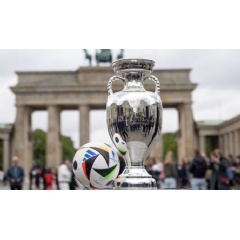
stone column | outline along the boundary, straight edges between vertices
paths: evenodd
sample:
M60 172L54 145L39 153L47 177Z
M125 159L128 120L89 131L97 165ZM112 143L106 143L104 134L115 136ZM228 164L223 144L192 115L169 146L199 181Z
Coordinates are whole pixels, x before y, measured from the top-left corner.
M240 143L239 139L240 141L239 136L239 130L238 129L234 131L234 153L235 157L239 155L240 153Z
M80 146L81 146L89 142L90 140L90 133L89 122L90 118L89 115L90 109L88 105L81 105L79 106L80 116Z
M218 141L219 142L218 146L219 144L218 148L223 152L224 150L223 148L224 144L223 140L224 142L223 135L220 135Z
M240 155L240 129L237 130L238 134L238 149L237 147L238 151L238 155Z
M156 159L157 160L161 160L161 161L165 160L163 158L163 134L161 133L160 137L152 151L150 153L150 157L152 157Z
M206 153L205 150L206 152L205 147L205 136L204 135L200 135L199 140L199 148L200 152L205 154Z
M33 150L32 139L31 118L32 109L26 106L17 106L16 120L15 125L14 150L13 155L15 155L19 157L20 161L20 165L23 166L25 174L25 179L27 182L33 159Z
M60 111L59 107L55 106L49 106L48 109L48 124L47 143L47 149L46 153L47 155L46 157L47 161L46 165L54 170L55 170L62 161L62 147L60 129Z
M6 172L7 171L9 167L10 157L10 149L9 138L5 138L3 141L3 153L4 151L3 156L3 170L5 174Z
M229 154L233 155L234 153L233 138L233 132L230 132L229 135Z
M226 134L224 134L224 156L227 157L229 153L229 136L226 132Z
M179 161L185 156L192 158L194 154L194 127L192 110L191 103L184 103L186 104L182 104L178 107L179 115L179 130L178 149L178 159Z

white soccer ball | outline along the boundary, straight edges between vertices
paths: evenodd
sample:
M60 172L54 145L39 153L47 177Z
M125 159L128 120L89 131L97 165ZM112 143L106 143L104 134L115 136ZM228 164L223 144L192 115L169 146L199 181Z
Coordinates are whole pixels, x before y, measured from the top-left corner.
M113 182L117 177L119 173L120 164L119 159L117 152L108 145L104 143L95 142L91 142L82 146L76 153L73 160L73 171L75 176L79 182L83 185L88 188L99 189L109 189L113 188Z
M117 149L124 159L126 159L126 162L129 169L131 167L131 163L129 153L127 146L127 144L122 138L120 134L116 133L113 136L113 142Z
M113 136L113 141L116 147L123 157L124 156L125 156L127 152L128 151L126 142L122 139L121 135L117 133L116 132Z

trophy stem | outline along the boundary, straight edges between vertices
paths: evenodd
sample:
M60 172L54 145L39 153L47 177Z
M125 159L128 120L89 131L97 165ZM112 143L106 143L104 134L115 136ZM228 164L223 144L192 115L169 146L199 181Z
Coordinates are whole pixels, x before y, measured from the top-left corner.
M157 189L155 179L152 178L146 170L144 166L131 166L130 168L126 167L123 173L115 180L114 185L116 190L120 189L123 190L153 190Z

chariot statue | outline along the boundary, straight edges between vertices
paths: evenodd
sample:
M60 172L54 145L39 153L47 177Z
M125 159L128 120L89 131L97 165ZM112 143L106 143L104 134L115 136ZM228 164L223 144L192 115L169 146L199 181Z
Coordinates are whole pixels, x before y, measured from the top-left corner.
M99 65L99 63L112 63L112 54L110 49L101 49L100 52L96 51L96 56L95 54L97 65Z
M89 65L91 66L92 65L91 60L92 62L92 56L88 53L87 49L83 49L83 50L85 54L85 59L89 60Z
M100 63L107 63L112 64L113 60L112 56L111 49L100 49L100 51L98 50L96 50L96 54L95 55L97 65L98 67ZM92 57L87 50L88 49L83 49L83 50L85 54L85 59L89 60L89 65L92 66ZM125 50L121 49L119 54L117 56L117 60L120 59L122 59L124 56L124 51Z

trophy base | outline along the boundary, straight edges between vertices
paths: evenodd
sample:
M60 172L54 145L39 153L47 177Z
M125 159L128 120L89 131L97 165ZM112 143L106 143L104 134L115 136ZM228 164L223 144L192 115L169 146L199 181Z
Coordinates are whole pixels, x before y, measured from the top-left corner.
M143 166L139 166L135 167L134 166L129 168L125 168L124 172L114 181L114 189L117 190L156 190L157 188L155 179L151 177Z

